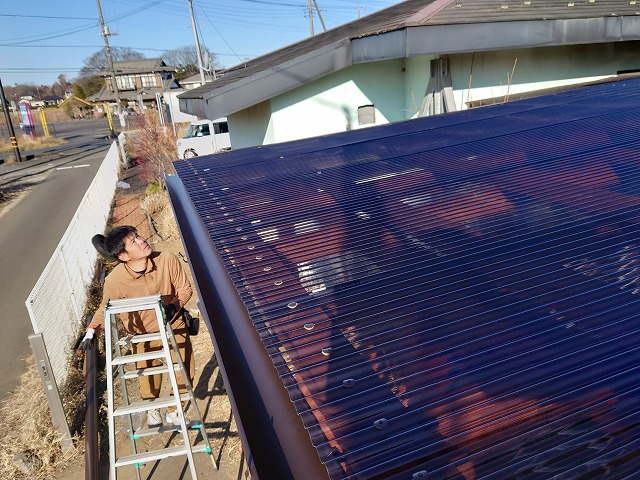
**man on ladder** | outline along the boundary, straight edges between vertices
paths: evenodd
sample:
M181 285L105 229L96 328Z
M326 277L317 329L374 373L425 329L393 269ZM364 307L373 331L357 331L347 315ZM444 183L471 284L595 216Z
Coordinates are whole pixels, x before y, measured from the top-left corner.
M192 346L184 320L181 314L184 306L192 294L191 286L179 260L175 255L165 252L154 252L146 240L139 235L133 226L121 226L113 229L107 236L95 235L91 241L101 255L120 262L105 279L102 300L87 330L79 348L83 350L93 347L95 333L104 327L104 310L109 300L143 297L160 294L164 308L165 318L172 323L172 327L180 354L191 383L194 377L195 365ZM134 335L158 332L158 322L154 310L148 310L120 314L126 332ZM162 375L139 376L141 399L150 400L158 398L161 390ZM160 339L152 341L132 344L133 354L153 351L163 349ZM149 428L163 425L163 420L160 411L156 409L147 412L147 424ZM165 410L164 421L178 426L180 422L175 407L170 406ZM137 368L146 368L160 365L156 359L137 362ZM184 380L181 375L177 378L180 394L187 391Z

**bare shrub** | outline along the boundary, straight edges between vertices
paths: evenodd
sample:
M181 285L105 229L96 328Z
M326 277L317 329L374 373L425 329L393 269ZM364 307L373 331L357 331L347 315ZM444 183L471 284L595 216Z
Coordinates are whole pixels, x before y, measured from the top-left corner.
M135 132L131 134L134 138L129 143L130 147L129 152L141 168L140 174L143 180L147 182L159 181L163 185L165 175L175 173L172 162L177 158L176 147L176 137L173 133L172 129L161 125L156 110L145 112L144 116L138 117L139 127Z

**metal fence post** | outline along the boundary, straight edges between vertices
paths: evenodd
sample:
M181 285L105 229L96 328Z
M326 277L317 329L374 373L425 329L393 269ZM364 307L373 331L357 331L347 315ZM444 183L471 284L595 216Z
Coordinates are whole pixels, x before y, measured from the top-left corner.
M63 452L67 452L75 449L72 440L59 392L53 373L42 334L35 333L28 336L30 345L36 361L36 365L42 382L49 406L54 427L58 430L61 435L60 441Z

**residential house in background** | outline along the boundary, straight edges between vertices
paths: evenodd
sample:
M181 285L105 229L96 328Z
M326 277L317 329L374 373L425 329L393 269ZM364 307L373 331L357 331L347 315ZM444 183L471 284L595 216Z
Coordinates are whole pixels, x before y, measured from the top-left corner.
M24 95L20 96L19 104L20 103L27 103L33 108L37 108L45 106L45 101L40 99L33 95L27 94L29 95Z
M114 62L115 78L119 96L121 103L126 104L128 112L140 112L149 107L157 108L157 94L161 95L169 91L181 88L179 84L173 75L175 68L167 65L159 58L152 58L133 61ZM104 77L105 85L98 93L87 98L91 102L101 103L106 102L115 105L115 94L112 82L111 71L98 72L98 76Z
M179 95L181 111L209 120L227 116L234 149L318 136L516 99L538 92L584 83L640 70L640 17L635 3L624 0L571 2L554 0L544 2L500 0L408 0L383 10L228 69L223 76L210 83Z
M63 102L63 99L59 97L56 95L50 95L43 97L42 101L44 102L44 106L56 106Z
M186 90L191 90L199 87L203 85L200 74L198 73L180 80L180 85ZM205 74L205 83L208 83L214 80L212 76Z

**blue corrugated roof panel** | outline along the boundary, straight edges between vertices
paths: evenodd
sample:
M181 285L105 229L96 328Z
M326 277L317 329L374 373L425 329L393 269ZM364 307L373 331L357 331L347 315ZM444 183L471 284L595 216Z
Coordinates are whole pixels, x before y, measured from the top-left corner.
M639 79L598 85L512 103L302 141L247 149L177 162L175 168L212 240L331 479L632 478L640 468L640 310L640 83Z

